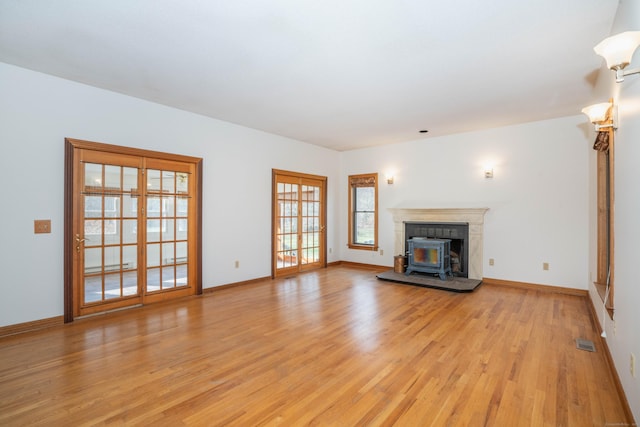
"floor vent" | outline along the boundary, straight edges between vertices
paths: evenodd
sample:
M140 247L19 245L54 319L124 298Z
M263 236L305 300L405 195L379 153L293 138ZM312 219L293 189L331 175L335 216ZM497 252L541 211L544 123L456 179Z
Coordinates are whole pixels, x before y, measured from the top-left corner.
M576 345L578 349L593 352L597 351L595 349L594 343L592 341L580 338L579 338L577 339L576 340Z

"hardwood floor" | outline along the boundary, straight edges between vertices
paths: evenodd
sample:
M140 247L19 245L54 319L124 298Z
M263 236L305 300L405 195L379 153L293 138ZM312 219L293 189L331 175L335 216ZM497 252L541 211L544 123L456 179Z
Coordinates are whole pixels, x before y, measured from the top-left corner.
M585 298L484 284L473 293L462 294L379 281L373 271L340 266L278 280L267 280L169 303L165 303L83 319L67 325L0 339L0 425L181 425L296 426L300 425L495 426L597 426L630 424L619 399ZM593 353L576 349L575 338L594 340L598 351Z

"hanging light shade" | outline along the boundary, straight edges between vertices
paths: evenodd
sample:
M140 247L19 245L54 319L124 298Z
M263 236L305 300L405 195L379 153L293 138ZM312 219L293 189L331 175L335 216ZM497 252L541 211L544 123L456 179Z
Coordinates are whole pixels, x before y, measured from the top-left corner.
M591 123L599 123L604 122L607 118L609 110L612 104L609 102L604 103L600 103L591 105L586 107L581 110L584 114L588 116Z
M599 55L605 58L607 63L607 67L613 70L624 69L630 63L635 51L640 44L640 31L627 31L607 38L594 47L594 51Z

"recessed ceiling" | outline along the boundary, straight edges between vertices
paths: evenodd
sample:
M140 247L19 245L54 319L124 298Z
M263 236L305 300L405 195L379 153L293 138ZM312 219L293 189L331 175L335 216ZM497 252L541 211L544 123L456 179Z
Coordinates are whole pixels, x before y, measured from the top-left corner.
M0 5L0 61L336 150L352 149L579 114L581 108L592 101L592 86L603 59L593 53L593 46L609 34L619 0L497 0L489 1L360 0L344 1L257 0L215 1L131 0L88 1L84 0L1 0ZM428 128L428 136L418 133Z

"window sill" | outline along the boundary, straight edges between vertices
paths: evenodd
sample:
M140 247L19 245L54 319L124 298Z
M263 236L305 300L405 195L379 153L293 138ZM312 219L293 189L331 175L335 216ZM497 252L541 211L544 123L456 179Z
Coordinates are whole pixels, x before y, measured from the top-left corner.
M378 250L378 247L374 245L363 245L351 244L346 245L351 249L359 250L376 251Z

